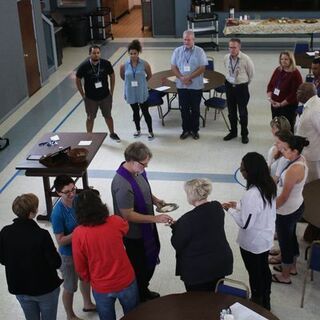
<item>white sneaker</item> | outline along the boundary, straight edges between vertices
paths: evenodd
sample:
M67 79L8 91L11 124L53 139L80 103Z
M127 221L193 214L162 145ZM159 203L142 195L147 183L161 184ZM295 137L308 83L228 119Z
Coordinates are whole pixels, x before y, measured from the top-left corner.
M154 139L154 134L151 132L149 132L148 139L150 141Z
M136 131L133 135L135 138L140 137L141 133L141 131L137 130L139 131Z

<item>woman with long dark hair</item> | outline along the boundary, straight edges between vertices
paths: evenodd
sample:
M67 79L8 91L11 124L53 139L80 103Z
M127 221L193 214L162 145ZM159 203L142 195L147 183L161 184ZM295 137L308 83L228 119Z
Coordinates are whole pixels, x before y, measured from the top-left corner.
M133 309L138 303L139 299L137 286L134 272L123 244L123 237L128 231L129 227L127 221L116 215L109 216L109 212L107 206L101 202L98 192L91 190L86 190L79 194L76 206L76 213L79 225L73 232L72 242L73 256L76 270L82 280L90 283L92 287L98 313L100 320L115 320L116 318L114 305L117 298L119 300L125 314Z
M124 79L124 97L126 101L131 107L133 111L133 118L136 128L136 132L132 135L136 138L140 137L141 133L140 118L140 108L143 115L149 131L148 138L149 140L153 140L154 136L152 126L152 119L149 111L149 107L147 101L149 94L147 81L151 78L152 74L151 68L148 62L140 58L139 55L142 51L142 47L139 40L133 40L128 46L128 53L130 57L125 63L120 66L120 76L123 81Z
M281 258L276 256L273 260L274 263L278 261L280 265L274 267L274 270L281 272L280 274L275 274L271 277L273 282L285 284L291 284L290 275L297 275L296 260L299 255L299 246L296 234L296 226L303 213L304 207L302 191L308 174L308 170L305 159L301 154L303 147L309 145L309 141L303 137L287 134L276 134L282 144L281 151L284 157L289 160L288 165L283 169L278 182L278 195L276 201L277 214L276 221L276 227L281 254Z
M224 209L228 210L240 228L237 240L245 266L249 274L249 279L251 291L251 299L258 304L269 310L270 310L271 274L268 264L268 257L269 251L273 244L273 240L275 228L276 209L275 211L276 186L271 176L266 162L263 156L255 152L250 152L244 156L241 163L240 170L244 178L247 182L246 191L240 202L231 201L223 204Z

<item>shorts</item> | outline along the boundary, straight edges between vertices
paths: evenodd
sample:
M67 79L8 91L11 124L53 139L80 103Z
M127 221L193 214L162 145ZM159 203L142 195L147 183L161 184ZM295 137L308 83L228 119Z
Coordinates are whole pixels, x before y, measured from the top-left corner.
M112 97L113 96L109 95L107 97L101 100L97 101L85 97L84 101L85 105L85 109L87 114L88 119L95 119L99 107L104 118L110 118L111 116L112 102Z
M71 256L61 255L61 258L62 262L60 270L62 274L63 280L64 278L63 286L65 290L71 293L76 292L78 287L78 282L79 278L75 270L74 266L73 257Z

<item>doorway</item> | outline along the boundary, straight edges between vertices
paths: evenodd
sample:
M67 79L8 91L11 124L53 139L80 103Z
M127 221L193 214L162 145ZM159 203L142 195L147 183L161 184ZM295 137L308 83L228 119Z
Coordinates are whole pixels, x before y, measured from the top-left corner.
M128 15L126 14L119 19L117 23L112 24L112 32L115 38L148 38L152 37L151 27L146 27L142 28L142 6L134 6Z
M41 85L37 49L33 24L33 11L32 7L31 0L19 0L17 4L19 18L22 43L24 54L24 58L25 64L26 74L28 85L28 95L31 96L38 90L40 89Z

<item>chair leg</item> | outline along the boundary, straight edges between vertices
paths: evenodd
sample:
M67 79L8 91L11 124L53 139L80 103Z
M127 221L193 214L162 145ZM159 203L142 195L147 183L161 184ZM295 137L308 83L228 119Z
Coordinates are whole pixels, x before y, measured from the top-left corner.
M306 270L303 284L302 294L300 307L303 308L304 306L304 300L306 285L307 278L308 276L308 271L310 270Z
M221 113L223 118L228 130L230 130L230 127L227 121L226 120L223 110L221 110Z
M163 114L161 105L159 105L157 106L158 110L158 113L160 120L161 118L162 126L165 126Z

